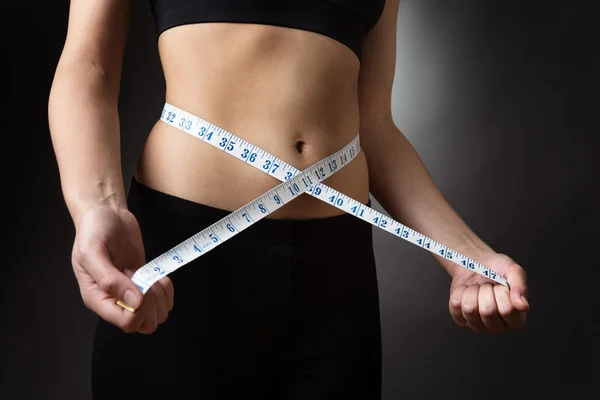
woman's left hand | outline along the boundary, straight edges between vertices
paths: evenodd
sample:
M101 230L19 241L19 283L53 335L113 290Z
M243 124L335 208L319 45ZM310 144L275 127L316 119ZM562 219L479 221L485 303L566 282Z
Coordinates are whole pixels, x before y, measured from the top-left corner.
M480 263L504 276L510 285L510 289L487 278L459 266L454 271L450 291L449 309L452 317L458 325L468 327L476 332L487 332L495 336L509 330L522 328L526 320L527 314L530 308L527 300L528 294L526 282L526 274L523 268L506 255L496 253L483 258Z

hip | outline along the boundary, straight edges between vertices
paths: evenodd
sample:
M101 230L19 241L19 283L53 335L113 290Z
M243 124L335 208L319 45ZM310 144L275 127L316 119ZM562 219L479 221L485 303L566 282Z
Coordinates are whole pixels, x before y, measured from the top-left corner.
M179 297L177 314L182 313L181 319L186 320L203 308L208 312L219 304L235 301L231 306L237 309L240 314L251 313L246 307L261 304L261 312L274 313L285 319L293 308L295 313L321 315L325 324L334 314L343 317L353 315L359 319L378 312L378 286L371 225L348 214L328 217L307 219L263 219L216 248L192 261L170 275ZM133 178L128 196L128 205L140 225L147 260L152 260L170 248L229 214L228 211L189 201L157 191L142 184ZM224 315L234 312L230 308Z
M179 313L194 313L204 307L213 307L221 301L236 299L235 307L244 308L251 304L263 304L263 312L289 313L290 309L298 306L313 313L322 312L327 305L335 315L343 309L352 310L351 314L373 313L373 307L378 310L378 288L371 225L349 214L328 217L304 219L271 218L263 219L216 248L192 261L170 275L179 296ZM128 206L139 222L147 260L151 260L208 226L228 215L229 211L186 200L152 189L133 178L128 196Z

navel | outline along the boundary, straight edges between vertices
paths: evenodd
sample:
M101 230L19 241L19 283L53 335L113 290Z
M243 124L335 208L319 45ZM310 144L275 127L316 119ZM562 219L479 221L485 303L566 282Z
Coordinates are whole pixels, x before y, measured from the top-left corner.
M296 148L298 152L298 153L302 153L304 151L305 143L304 141L299 139L299 140L296 141Z

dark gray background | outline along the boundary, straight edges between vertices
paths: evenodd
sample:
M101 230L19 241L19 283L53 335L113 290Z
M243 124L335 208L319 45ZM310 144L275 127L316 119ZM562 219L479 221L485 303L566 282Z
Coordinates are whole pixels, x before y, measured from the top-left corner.
M531 312L525 329L496 338L476 334L456 326L447 312L449 278L427 253L380 231L374 232L380 281L384 353L384 399L484 399L583 398L598 392L598 316L595 273L598 269L599 182L598 141L599 126L598 31L592 8L576 3L482 1L402 0L399 15L397 69L393 98L395 122L416 147L443 193L473 229L497 251L508 253L529 272ZM2 68L3 100L3 198L9 202L3 217L2 317L0 321L2 386L11 399L89 399L89 362L94 316L83 306L69 261L74 231L60 191L57 167L49 138L46 107L49 89L65 36L68 13L68 1L3 3ZM141 0L136 5L124 68L121 101L123 165L127 184L140 150L163 102L164 88L149 5Z

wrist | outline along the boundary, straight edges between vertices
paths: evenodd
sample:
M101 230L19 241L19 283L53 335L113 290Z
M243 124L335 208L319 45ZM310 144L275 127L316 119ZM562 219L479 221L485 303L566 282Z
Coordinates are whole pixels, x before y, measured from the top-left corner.
M496 254L496 251L480 240L476 241L465 239L461 244L453 247L453 250L465 256L474 261L484 264L483 260L491 255ZM458 275L463 274L469 274L472 272L450 260L441 257L437 257L440 264L448 273L453 278Z
M75 191L65 197L68 208L74 223L76 227L81 216L84 212L94 207L109 207L116 210L127 209L127 204L124 189L115 185L111 185L101 182L83 190Z

